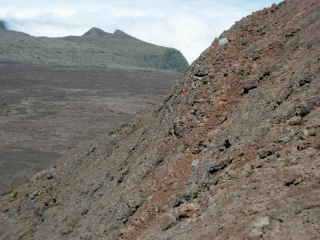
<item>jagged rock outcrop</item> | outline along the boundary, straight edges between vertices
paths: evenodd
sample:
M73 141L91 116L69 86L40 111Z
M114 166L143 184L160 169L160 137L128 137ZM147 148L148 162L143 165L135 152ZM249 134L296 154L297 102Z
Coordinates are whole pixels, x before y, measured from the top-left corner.
M316 0L290 0L256 13L240 21L213 43L190 68L183 83L179 84L157 111L142 116L131 123L111 133L114 141L107 143L100 139L95 145L78 152L71 153L55 168L37 175L31 182L0 199L0 239L109 239L174 240L239 239L320 239L320 187L319 183L320 147L319 137L320 133L320 2Z

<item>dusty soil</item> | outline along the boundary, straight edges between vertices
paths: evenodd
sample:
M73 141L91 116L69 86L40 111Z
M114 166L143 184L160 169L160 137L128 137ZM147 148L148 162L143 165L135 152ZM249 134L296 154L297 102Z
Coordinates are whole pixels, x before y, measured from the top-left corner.
M109 70L91 70L57 69L36 66L2 62L0 66L0 188L0 194L6 191L11 183L18 184L24 181L34 173L51 165L69 149L73 148L80 142L89 141L130 119L138 112L162 101L163 97L167 94L172 86L181 76L175 73L143 71Z

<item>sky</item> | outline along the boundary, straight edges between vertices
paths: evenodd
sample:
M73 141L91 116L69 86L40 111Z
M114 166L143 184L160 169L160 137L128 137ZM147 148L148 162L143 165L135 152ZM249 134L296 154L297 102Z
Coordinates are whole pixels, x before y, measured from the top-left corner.
M194 60L210 45L213 40L239 20L243 17L255 11L279 2L281 0L163 0L157 1L141 0L29 0L0 0L0 19L5 20L8 24L10 29L24 32L36 36L46 36L53 37L71 35L81 35L92 27L98 27L108 32L112 32L118 28L140 39L159 45L176 48L182 52L191 63Z

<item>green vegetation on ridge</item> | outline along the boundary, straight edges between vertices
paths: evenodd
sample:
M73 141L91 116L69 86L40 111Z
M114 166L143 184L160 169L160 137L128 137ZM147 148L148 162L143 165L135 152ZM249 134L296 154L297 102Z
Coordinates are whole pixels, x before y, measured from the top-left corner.
M0 21L0 30L7 30L7 26L5 22L1 20Z
M43 65L58 66L83 67L123 68L128 69L151 69L175 71L183 72L187 69L188 63L185 58L178 50L159 46L144 42L128 35L120 30L116 31L112 34L96 28L93 28L82 36L72 36L60 38L34 37L23 33L11 31L1 32L0 43L0 60L6 60Z

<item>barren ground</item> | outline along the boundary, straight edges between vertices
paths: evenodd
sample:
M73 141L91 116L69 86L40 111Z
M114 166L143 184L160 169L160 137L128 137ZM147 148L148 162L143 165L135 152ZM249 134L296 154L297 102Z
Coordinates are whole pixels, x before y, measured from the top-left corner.
M127 120L132 118L134 114L160 102L169 91L172 86L181 76L176 73L143 71L95 70L64 69L50 68L2 62L0 68L0 195L8 190L11 184L19 184L35 172L50 166L67 150L75 147L79 142L90 141L100 134L105 134L111 129L118 126Z

